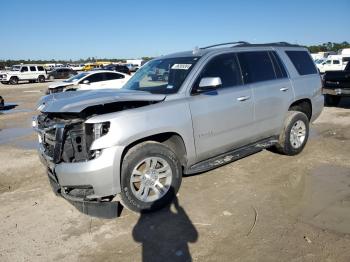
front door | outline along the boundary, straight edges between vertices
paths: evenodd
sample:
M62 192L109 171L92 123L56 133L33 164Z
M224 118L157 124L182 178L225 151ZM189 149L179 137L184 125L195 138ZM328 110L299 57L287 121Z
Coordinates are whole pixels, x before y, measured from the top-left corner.
M254 123L254 107L251 87L242 84L242 78L235 53L231 53L217 56L210 60L202 71L195 83L192 90L192 95L189 100L189 104L191 112L195 142L197 156L200 161L228 151L231 149L239 147L249 142L251 135L251 129ZM213 91L202 93L196 91L200 81L203 77L220 77L223 85Z

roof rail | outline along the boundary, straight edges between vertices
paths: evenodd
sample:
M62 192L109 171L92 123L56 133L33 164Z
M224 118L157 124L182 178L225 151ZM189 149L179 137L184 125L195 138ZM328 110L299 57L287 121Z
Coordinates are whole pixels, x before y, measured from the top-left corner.
M252 44L248 43L246 44L244 43L237 46L283 46L296 47L300 47L300 45L295 44L291 44L287 42L273 42L271 43L254 44Z
M235 42L230 42L218 44L208 46L199 48L202 49L206 49L215 47L219 46L228 45L233 45L238 44L249 45L249 43L244 41L239 41Z

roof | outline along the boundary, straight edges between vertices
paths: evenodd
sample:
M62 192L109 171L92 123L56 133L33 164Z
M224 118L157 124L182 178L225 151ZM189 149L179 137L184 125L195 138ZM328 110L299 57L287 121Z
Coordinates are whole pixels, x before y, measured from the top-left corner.
M306 47L302 46L285 42L264 43L260 44L253 44L243 41L239 41L237 42L233 42L217 44L212 45L200 48L195 48L195 49L191 51L179 52L159 57L162 58L183 57L193 57L197 56L199 57L203 56L208 53L212 52L231 51L232 49L241 48L245 48L270 47L285 47L300 48L304 48ZM223 46L229 46L227 47L221 47Z

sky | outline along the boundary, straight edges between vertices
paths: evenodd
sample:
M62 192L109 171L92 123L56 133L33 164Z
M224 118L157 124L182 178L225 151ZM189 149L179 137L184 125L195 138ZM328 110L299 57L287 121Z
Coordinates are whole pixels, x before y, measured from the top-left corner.
M306 45L319 44L330 41L335 42L350 41L350 0L319 0L315 1L299 0L254 0L227 1L171 0L122 0L58 0L54 1L42 0L0 0L0 59L76 59L89 57L108 58L139 58L145 56L157 56L179 51L190 50L197 46L204 46L217 43L243 40L253 43L284 41Z

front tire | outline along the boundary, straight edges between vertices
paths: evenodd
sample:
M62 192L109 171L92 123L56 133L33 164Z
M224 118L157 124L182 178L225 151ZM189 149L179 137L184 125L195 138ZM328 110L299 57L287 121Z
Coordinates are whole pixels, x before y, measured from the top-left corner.
M149 212L157 210L165 206L171 202L178 191L181 184L182 176L182 171L180 163L175 153L168 147L160 143L154 142L144 142L130 149L125 156L122 164L121 177L121 201L124 206L133 211L138 212Z
M9 81L10 84L14 85L18 84L18 78L16 77L11 77Z
M305 146L308 139L309 133L309 120L307 116L303 113L298 111L288 111L287 116L285 120L283 128L279 137L279 141L276 147L277 151L283 154L292 156L298 154L302 151Z
M341 97L339 96L329 95L325 95L325 101L326 105L332 106L336 106L340 103Z

